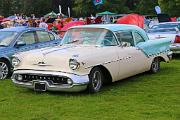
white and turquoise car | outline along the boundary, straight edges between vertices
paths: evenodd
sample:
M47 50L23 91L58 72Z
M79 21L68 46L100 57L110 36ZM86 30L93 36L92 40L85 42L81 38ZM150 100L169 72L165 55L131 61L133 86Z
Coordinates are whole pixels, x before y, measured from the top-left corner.
M108 24L110 25L90 25L78 26L70 28L66 33L62 41L62 45L47 48L38 50L34 50L27 52L25 52L15 55L13 60L14 70L12 80L16 85L36 90L37 91L66 91L70 92L81 91L86 89L93 93L97 92L101 89L104 82L114 82L146 71L150 71L154 73L158 72L160 69L160 62L163 61L168 62L172 54L169 49L170 40L166 39L159 41L150 40L143 29L132 25Z

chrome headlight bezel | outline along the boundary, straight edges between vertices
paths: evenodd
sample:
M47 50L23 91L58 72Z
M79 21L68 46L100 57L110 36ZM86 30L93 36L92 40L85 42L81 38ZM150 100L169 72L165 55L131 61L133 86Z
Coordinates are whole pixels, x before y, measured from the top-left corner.
M20 62L19 58L15 57L12 59L12 66L14 67L16 67L20 64L21 60Z
M69 66L72 70L76 70L80 67L80 63L75 59L70 59L69 62Z

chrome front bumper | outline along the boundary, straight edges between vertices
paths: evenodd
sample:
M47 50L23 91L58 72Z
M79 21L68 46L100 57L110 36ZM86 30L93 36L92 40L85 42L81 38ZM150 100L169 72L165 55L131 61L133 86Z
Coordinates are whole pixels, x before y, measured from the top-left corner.
M16 72L15 70L12 76L12 80L15 85L28 88L33 89L35 88L35 83L45 84L46 88L46 89L42 91L55 91L72 92L77 92L82 91L86 89L89 82L89 78L88 75L79 76L79 75L72 74L60 72L41 71L27 70L17 70ZM66 77L71 79L72 80L72 84L60 84L62 85L53 84L47 80L38 80L36 79L29 82L25 82L16 80L15 77L16 75L20 75L18 74L25 74L42 75L51 75Z

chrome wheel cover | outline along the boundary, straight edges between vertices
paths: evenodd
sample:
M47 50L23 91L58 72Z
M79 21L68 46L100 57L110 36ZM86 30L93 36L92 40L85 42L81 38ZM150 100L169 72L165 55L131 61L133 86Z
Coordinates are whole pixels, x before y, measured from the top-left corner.
M102 82L102 80L101 73L99 71L95 71L93 74L92 83L92 87L93 85L94 90L99 90L101 86Z
M7 77L9 69L6 63L2 62L0 62L0 79L5 79Z
M152 63L152 67L153 71L157 72L159 69L159 64L158 60L156 60Z

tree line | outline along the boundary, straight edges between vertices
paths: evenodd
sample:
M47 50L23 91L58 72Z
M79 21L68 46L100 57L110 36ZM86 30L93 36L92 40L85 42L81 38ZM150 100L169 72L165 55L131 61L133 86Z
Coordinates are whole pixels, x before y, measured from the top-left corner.
M59 5L63 6L62 7L62 13L63 13L67 15L68 13L68 7L70 7L71 11L71 15L74 17L83 17L87 16L94 15L99 12L105 11L109 11L120 14L129 13L137 13L145 15L154 15L156 14L154 8L155 6L160 5L161 8L163 13L167 13L171 16L180 16L180 0L104 0L104 4L100 5L94 6L92 0L0 0L0 15L7 16L8 16L12 15L16 13L21 14L25 14L27 15L34 14L39 17L44 15L49 12L53 11L57 13L59 12Z

